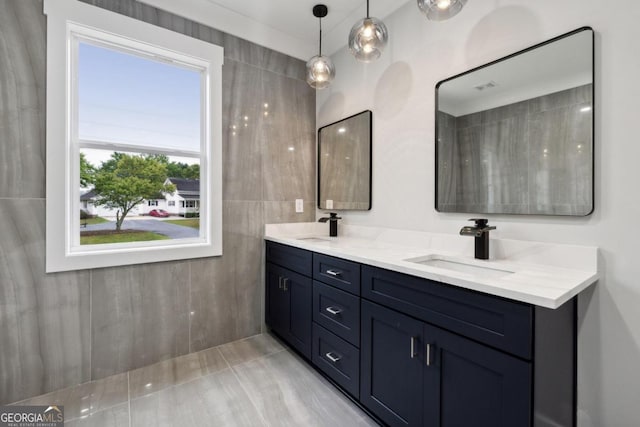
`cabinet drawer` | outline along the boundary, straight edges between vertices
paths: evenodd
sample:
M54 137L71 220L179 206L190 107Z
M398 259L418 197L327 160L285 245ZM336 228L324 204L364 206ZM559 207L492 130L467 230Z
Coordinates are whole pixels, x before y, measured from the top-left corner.
M278 265L307 276L311 276L312 258L312 252L297 248L273 242L267 241L266 244L266 261Z
M395 272L363 265L362 274L362 296L368 299L398 310L433 324L527 359L532 358L532 328L533 312L530 305L510 301L497 297Z
M316 281L313 282L313 320L320 325L357 347L359 347L360 333L360 298L348 293Z
M360 264L353 262L320 254L313 253L313 278L317 280L357 295L360 295Z
M315 365L337 383L356 398L359 398L359 391L360 371L359 364L360 354L358 349L315 323L313 325L313 333L312 360Z

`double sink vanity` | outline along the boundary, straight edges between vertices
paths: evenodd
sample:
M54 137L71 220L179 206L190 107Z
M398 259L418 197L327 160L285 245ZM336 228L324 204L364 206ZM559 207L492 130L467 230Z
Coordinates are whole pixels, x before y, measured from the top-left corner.
M576 296L597 280L597 248L499 239L492 239L491 260L475 260L473 240L461 236L343 225L340 237L329 237L326 223L266 225L266 323L273 331L332 382L381 422L392 426L575 426L576 376Z
M332 213L320 223L266 225L266 325L377 420L391 426L504 427L572 427L576 425L577 295L597 280L597 248L497 239L488 240L491 227L486 219L475 219L475 225L462 227L461 236L345 225L337 238L338 214ZM586 216L593 212L594 58L594 30L584 27L441 81L435 86L435 208L443 216L449 213ZM367 110L318 129L318 210L372 210L373 112ZM421 184L414 187L419 198Z

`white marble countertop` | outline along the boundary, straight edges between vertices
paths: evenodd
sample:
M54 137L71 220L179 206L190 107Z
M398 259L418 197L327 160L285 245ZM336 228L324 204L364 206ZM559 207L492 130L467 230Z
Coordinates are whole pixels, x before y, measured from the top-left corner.
M597 261L597 248L593 247L500 239L491 239L491 260L475 260L473 254L473 238L456 235L356 226L340 225L340 237L328 237L328 224L310 223L294 223L290 224L268 224L265 228L265 239L311 251L482 292L552 309L559 307L598 280ZM433 257L460 264L482 267L478 272L460 271L420 264L410 260L425 260Z

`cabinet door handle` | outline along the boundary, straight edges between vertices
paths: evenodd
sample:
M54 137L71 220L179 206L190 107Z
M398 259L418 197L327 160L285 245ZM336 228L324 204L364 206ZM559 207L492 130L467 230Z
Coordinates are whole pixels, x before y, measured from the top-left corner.
M412 359L416 357L417 355L415 349L416 346L415 346L417 338L417 337L412 336L410 340L410 356Z
M335 277L339 276L343 273L341 271L329 269L325 271L327 274Z
M282 276L279 276L279 289L282 290L282 278L283 280Z
M426 364L427 366L431 366L431 344L427 343L426 346Z
M329 352L325 355L327 359L328 359L333 363L335 363L342 359L342 356L336 354L332 352Z
M283 277L283 291L285 291L285 293L288 289L287 282L288 284L289 279L285 277L284 279Z
M326 307L325 310L331 314L335 316L341 313L343 310L341 309L330 306L331 307Z

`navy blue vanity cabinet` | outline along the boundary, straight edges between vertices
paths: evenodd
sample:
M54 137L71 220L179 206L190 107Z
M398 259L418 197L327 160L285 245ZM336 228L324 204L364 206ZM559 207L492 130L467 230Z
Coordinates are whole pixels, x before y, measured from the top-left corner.
M542 427L547 425L574 427L576 423L576 375L577 297L553 310L397 272L267 241L266 323L291 346L307 357L315 367L385 425L395 426L462 427Z
M359 263L321 254L313 253L313 279L320 281L358 296L360 295L360 273L361 267Z
M307 358L311 359L312 333L312 280L309 276L311 275L311 252L268 242L267 247L265 320L267 325L285 341ZM307 276L298 272L305 271L305 264ZM271 262L272 260L277 261L280 265Z
M423 398L424 394L423 379L424 342L423 331L424 326L422 322L397 312L363 300L361 306L361 376L360 401L367 408L390 426L423 426Z
M424 374L424 419L429 421L423 425L447 427L467 426L482 427L527 427L531 425L531 414L532 364L460 336L430 325L425 324L423 336L426 342L423 370Z
M361 289L362 297L419 319L523 358L531 358L533 345L532 335L533 309L531 305L505 299L421 278L370 266L362 266L362 285Z
M362 315L361 382L360 401L370 410L390 426L424 426L525 427L530 426L531 378L531 363L519 359L374 303L363 301L361 309Z
M314 365L355 398L359 397L360 383L360 264L320 254L313 253L313 332L312 359Z
M361 271L362 318L361 375L361 402L390 425L456 426L524 427L549 425L571 427L575 425L576 312L577 298L553 310L501 298L379 268L363 265ZM394 391L383 391L385 396L400 396L404 399L383 400L375 384L392 385L394 376L406 377L407 361L391 364L393 354L401 359L411 341L419 341L417 353L422 361L421 367L423 412L411 413L413 397L407 394L418 392L413 381L406 388L398 385ZM420 334L417 326L409 333L405 331L408 318L423 325ZM383 344L395 335L398 348L389 348ZM376 358L390 361L386 363L375 362ZM377 339L381 343L377 351L374 345ZM410 420L420 420L416 425Z
M360 298L356 296L314 280L313 287L313 321L356 347L360 347Z
M282 269L270 263L266 263L266 293L265 316L265 323L270 326L272 330L284 336L289 320L289 301L288 297L282 290Z
M337 384L357 399L359 395L360 379L360 352L358 348L350 344L324 328L313 322L313 334L312 357L313 364L322 371Z
M310 277L312 276L312 252L286 245L273 242L266 242L266 261L274 264L279 265L297 273Z

